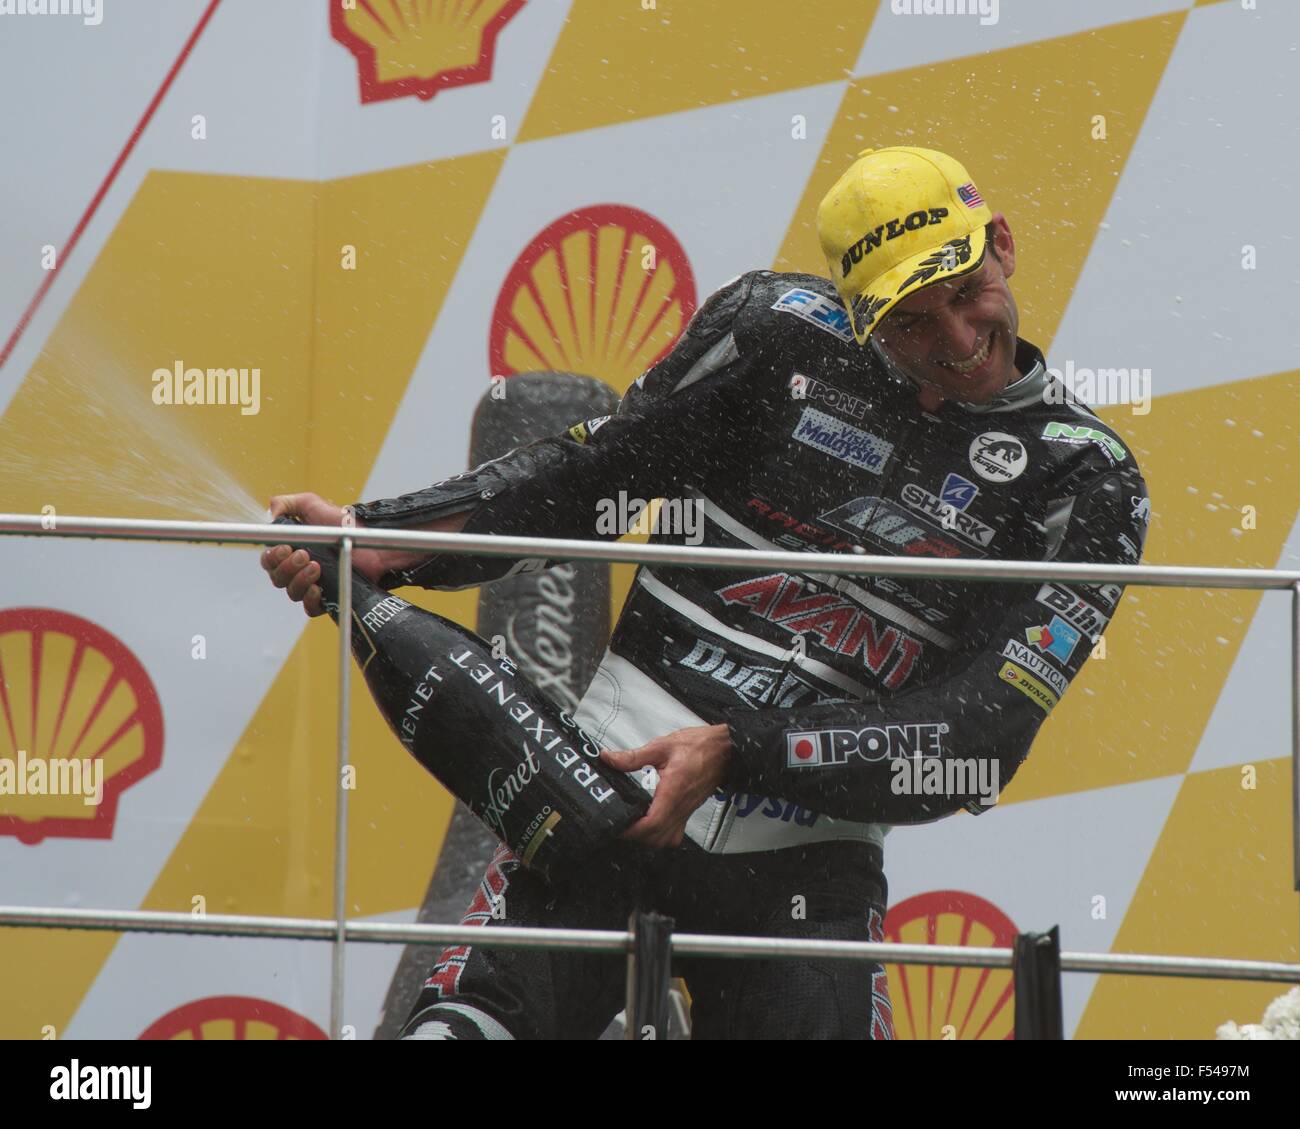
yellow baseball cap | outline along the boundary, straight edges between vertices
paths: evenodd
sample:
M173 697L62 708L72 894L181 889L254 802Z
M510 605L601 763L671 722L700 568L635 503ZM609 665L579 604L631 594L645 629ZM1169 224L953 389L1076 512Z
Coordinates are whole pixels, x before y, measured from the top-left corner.
M873 329L900 300L924 286L974 272L983 264L986 248L985 226L993 216L964 166L940 151L910 147L864 149L822 200L817 213L818 235L834 281L849 312L855 339L864 345Z

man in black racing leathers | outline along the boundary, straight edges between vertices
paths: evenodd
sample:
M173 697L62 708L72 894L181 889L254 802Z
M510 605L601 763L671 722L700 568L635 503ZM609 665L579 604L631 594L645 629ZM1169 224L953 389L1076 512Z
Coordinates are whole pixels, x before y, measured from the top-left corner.
M990 213L962 167L943 153L903 148L866 151L822 202L818 228L835 278L752 270L720 288L702 305L671 352L634 383L614 416L587 421L414 494L353 506L359 525L592 538L603 500L661 498L701 508L705 546L917 556L1137 563L1150 504L1135 459L1117 435L1047 373L1039 349L1018 337L1018 313L1008 285L1016 253L1005 217ZM1025 759L1036 732L1104 631L1123 593L1119 585L961 581L643 565L577 718L619 768L644 771L656 795L648 815L578 880L547 882L502 847L487 870L466 922L621 929L637 903L673 915L678 931L881 941L887 896L882 845L889 826L984 810ZM459 946L442 952L404 1029L411 1038L596 1037L622 1004L626 963L616 956ZM695 1037L894 1037L884 970L847 961L679 960L691 995ZM547 562L378 553L357 559L387 586L466 587ZM282 546L263 555L274 581L319 613L315 567ZM272 510L337 523L342 513L310 494L276 498ZM651 543L684 544L682 528L654 533Z

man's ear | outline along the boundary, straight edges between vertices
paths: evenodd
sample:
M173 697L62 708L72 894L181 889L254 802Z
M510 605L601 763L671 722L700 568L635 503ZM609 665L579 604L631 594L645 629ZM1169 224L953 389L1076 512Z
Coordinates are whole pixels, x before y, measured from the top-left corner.
M994 228L994 238L993 243L1005 277L1010 277L1014 272L1016 264L1015 245L1014 237L1004 214L996 213L992 218L991 223Z

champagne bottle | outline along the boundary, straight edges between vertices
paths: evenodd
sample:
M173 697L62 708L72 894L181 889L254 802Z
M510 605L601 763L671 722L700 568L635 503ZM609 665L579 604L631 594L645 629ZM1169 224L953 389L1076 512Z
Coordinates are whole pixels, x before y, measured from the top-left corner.
M527 680L507 657L495 657L488 642L459 625L390 594L353 570L350 618L353 653L379 710L403 746L526 864L545 873L577 866L646 813L650 795L633 777L599 761L600 745ZM300 546L320 567L319 584L325 609L339 623L339 553L331 546ZM278 518L276 524L297 524L292 518Z

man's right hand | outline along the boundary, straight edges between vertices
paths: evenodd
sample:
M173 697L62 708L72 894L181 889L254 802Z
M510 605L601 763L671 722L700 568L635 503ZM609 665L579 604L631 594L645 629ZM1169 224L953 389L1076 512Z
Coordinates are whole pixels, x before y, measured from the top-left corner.
M324 614L321 589L314 582L319 578L320 568L302 549L295 550L288 544L268 547L261 555L260 562L276 587L286 589L291 600L302 603L307 616L314 617ZM299 517L303 524L341 526L348 515L345 511L313 493L279 495L271 499L270 510L272 519L287 515ZM354 567L369 579L376 582L386 570L379 549L355 548L353 552Z
M268 548L261 554L260 562L277 588L286 588L291 600L302 603L307 616L315 617L324 614L321 590L315 583L319 576L319 566L303 551L286 544ZM307 525L343 525L345 516L349 518L348 524L361 526L350 514L312 492L277 496L270 500L271 519L285 515L296 516ZM358 547L353 550L353 567L374 583L391 570L407 568L426 558L428 554ZM470 515L462 514L434 521L418 528L426 531L457 532Z

